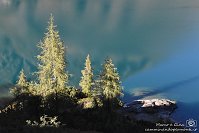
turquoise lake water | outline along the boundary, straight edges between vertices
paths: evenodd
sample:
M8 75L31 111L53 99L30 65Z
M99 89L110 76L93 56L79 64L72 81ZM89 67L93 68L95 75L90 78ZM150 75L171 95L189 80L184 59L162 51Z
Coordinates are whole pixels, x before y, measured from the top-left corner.
M68 49L67 56L69 64L68 68L69 72L73 74L72 82L77 84L80 78L80 71L83 67L84 59L89 52L91 56L96 75L100 70L104 59L108 56L112 58L122 78L125 94L124 100L128 102L133 99L144 98L151 98L155 97L168 98L178 101L180 107L177 111L175 117L180 120L184 121L189 118L199 119L199 47L199 1L195 0L166 0L162 1L158 0L55 0L0 0L0 80L1 96L6 96L8 91L7 87L16 81L19 71L24 68L29 78L32 77L30 73L36 71L37 62L35 57L39 51L36 46L43 36L51 12L54 15L56 24L58 25L57 29L60 31L60 35Z

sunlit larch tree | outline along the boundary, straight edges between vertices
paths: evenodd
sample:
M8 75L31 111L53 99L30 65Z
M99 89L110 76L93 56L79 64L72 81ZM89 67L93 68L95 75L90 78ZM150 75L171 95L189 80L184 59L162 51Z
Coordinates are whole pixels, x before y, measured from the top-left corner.
M91 96L92 95L93 81L94 83L93 78L93 71L91 65L90 57L89 55L86 57L85 66L84 70L81 71L82 75L81 79L79 84L81 88L83 93L87 96Z
M15 96L19 96L24 93L28 93L28 83L26 77L24 73L24 72L23 68L20 72L16 86L10 90L11 94L13 94Z
M63 43L60 38L59 33L56 29L56 27L54 24L54 19L52 15L50 17L49 24L47 28L47 33L45 33L45 38L44 36L42 43L41 41L38 47L42 49L41 53L37 57L40 62L39 66L38 77L39 83L37 92L44 97L45 97L50 94L55 94L64 92L67 87L68 79L68 74L65 70L66 66L65 57L65 49L63 45Z
M99 79L101 90L102 88L102 91L104 99L108 101L108 102L115 99L119 99L119 97L123 95L122 91L123 89L121 85L121 83L119 75L116 68L114 66L114 64L113 64L111 59L109 58L107 59L106 59L104 64L103 65L103 69L100 75L100 81Z

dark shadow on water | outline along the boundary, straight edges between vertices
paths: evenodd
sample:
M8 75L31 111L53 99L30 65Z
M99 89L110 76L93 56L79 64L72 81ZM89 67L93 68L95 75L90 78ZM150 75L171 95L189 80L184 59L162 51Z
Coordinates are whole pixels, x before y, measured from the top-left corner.
M199 102L187 103L182 102L178 102L177 105L178 107L174 113L173 112L172 118L178 122L185 123L186 123L186 120L193 119L193 120L197 120L199 123Z
M172 117L176 122L180 122L181 123L186 124L186 121L190 119L197 120L199 123L199 102L186 103L184 102L178 101L177 103L177 107L178 107L172 115ZM169 84L163 87L160 87L155 90L149 91L146 93L142 95L138 96L134 96L126 92L124 92L124 96L123 100L126 102L133 102L131 101L155 95L169 91L173 89L176 89L177 87L185 85L195 81L199 80L199 76L196 76L191 78L177 82ZM186 99L185 100L186 102Z
M135 100L133 95L132 95L129 93L124 91L123 94L124 92L124 97L122 97L122 99L125 103L128 102L126 103L133 101L131 100Z
M184 80L172 83L167 85L163 87L159 87L154 90L150 91L149 91L146 93L142 95L136 96L135 96L125 93L124 101L134 100L141 99L146 97L153 96L158 94L167 92L173 89L175 89L179 87L180 86L182 86L198 80L199 80L199 75L198 75L196 76L195 76L191 78Z

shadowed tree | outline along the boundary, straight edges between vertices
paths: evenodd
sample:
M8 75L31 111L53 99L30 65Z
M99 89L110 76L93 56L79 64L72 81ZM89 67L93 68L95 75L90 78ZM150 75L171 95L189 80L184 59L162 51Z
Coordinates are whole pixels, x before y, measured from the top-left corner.
M39 84L37 88L37 93L42 96L45 97L51 94L64 93L67 87L68 79L68 74L65 70L66 66L65 57L65 49L63 45L63 43L60 38L59 33L60 32L56 31L56 27L54 24L54 19L52 15L53 14L51 14L48 27L47 28L47 33L45 33L45 38L44 36L42 43L41 41L38 47L41 48L42 51L41 51L40 55L37 56L38 60L40 61L39 68L38 76Z
M85 66L84 70L81 71L82 75L81 79L79 84L81 88L83 93L87 96L91 96L92 95L92 91L91 93L93 86L93 81L94 83L93 78L93 71L91 65L90 57L89 55L86 57Z

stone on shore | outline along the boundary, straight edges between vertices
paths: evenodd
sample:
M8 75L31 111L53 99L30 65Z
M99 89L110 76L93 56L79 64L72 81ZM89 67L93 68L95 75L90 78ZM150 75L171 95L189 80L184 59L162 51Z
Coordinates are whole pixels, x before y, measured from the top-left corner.
M171 120L171 115L177 107L176 104L176 102L168 99L146 99L142 100L136 100L130 103L124 105L123 113L124 113L130 118L136 120L140 120L154 122L161 120L166 121Z

